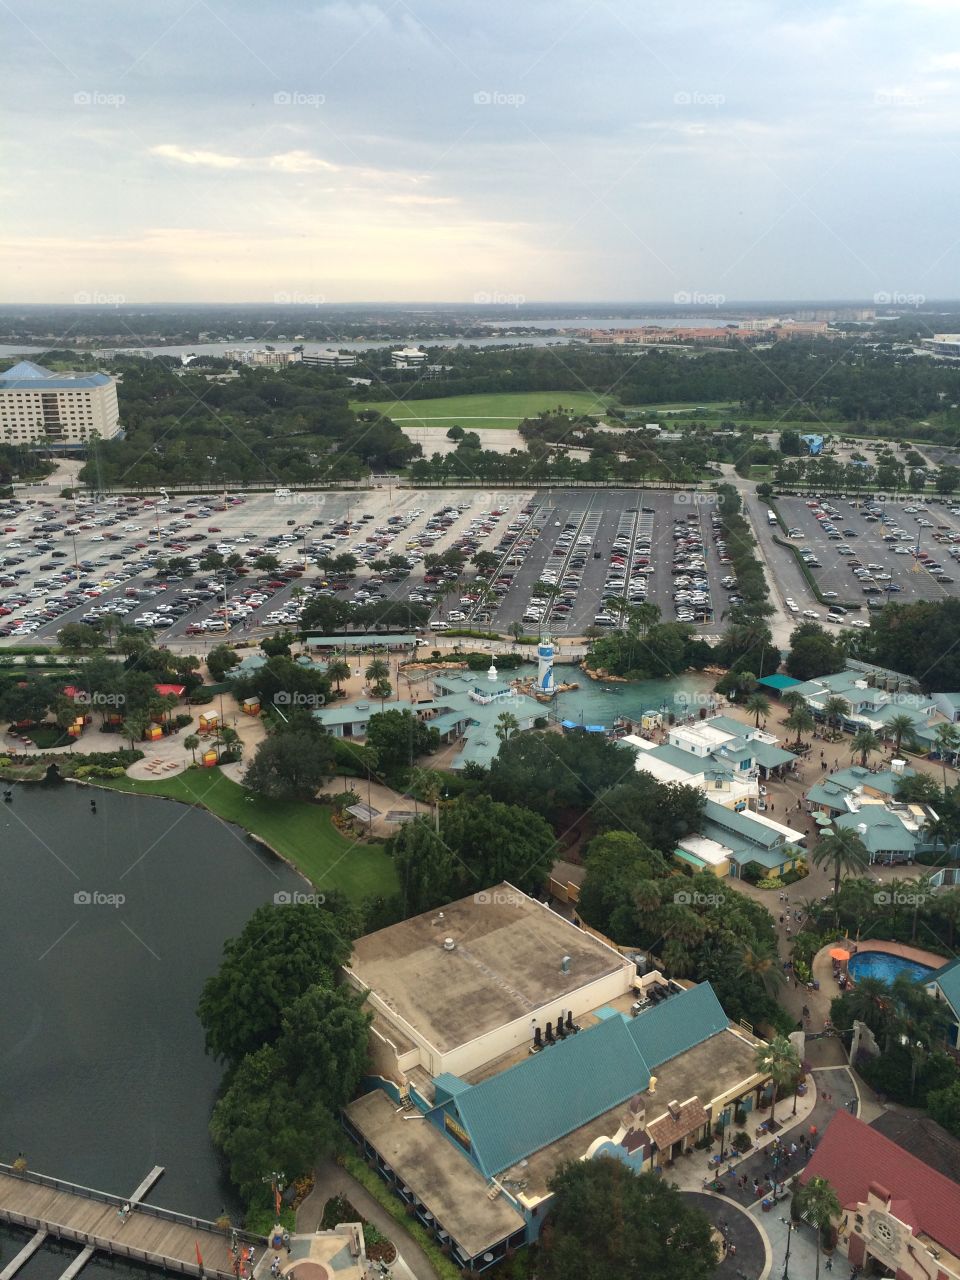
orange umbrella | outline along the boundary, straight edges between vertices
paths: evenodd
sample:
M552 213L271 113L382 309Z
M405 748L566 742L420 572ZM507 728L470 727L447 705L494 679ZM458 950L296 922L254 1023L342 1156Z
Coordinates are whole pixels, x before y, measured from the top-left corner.
M850 952L844 948L836 947L830 950L829 954L831 959L840 962L847 962L850 957Z

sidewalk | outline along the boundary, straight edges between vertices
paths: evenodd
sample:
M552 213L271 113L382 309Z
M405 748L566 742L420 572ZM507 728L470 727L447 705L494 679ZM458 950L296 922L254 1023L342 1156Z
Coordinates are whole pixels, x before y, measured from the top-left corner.
M342 1194L363 1217L394 1243L399 1254L390 1269L395 1280L437 1280L437 1275L426 1255L417 1243L346 1170L329 1161L316 1169L314 1188L299 1207L296 1214L296 1228L298 1232L311 1233L317 1230L326 1202Z

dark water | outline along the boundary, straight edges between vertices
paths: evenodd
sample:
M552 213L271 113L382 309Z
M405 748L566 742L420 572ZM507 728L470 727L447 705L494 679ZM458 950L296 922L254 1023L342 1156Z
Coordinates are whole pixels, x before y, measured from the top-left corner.
M159 1205L209 1218L236 1206L208 1136L208 1119L220 1077L219 1066L206 1056L195 1010L204 980L217 968L224 940L238 933L255 909L281 889L305 888L300 877L248 839L243 832L201 811L158 799L88 791L67 785L54 789L15 787L13 804L0 804L0 975L0 1159L11 1162L21 1150L34 1170L118 1194L129 1194L155 1164L167 1170L148 1198ZM47 1280L48 1256L44 1252L23 1274L24 1280ZM122 904L74 901L77 894L124 895ZM3 1259L12 1257L12 1244L2 1244ZM90 813L90 794L96 794L97 814Z

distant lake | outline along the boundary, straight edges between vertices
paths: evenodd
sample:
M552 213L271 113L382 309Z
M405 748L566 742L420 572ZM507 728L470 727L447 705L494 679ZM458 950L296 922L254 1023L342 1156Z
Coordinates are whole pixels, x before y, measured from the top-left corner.
M725 322L714 313L696 316L686 315L679 317L569 316L532 320L508 320L474 321L478 324L528 331L520 335L501 337L496 336L424 341L424 345L450 349L460 346L480 347L563 344L567 340L563 336L538 332L545 329L568 331L584 328L625 328L649 325L680 328L714 326ZM332 337L327 341L296 344L292 341L272 341L269 335L247 342L237 340L189 345L136 347L146 353L181 356L189 354L215 356L229 349L260 349L267 345L278 351L291 351L294 345L302 345L307 355L332 348L358 351L379 349L401 345L398 340L342 340ZM0 344L0 357L41 352L50 348L39 346ZM131 338L130 343L120 348L125 351L136 348L135 339ZM113 348L100 349L96 354L109 355Z
M0 804L0 870L4 923L0 936L0 970L3 974L3 1038L0 1047L0 1158L10 1163L21 1150L36 1171L118 1194L129 1194L155 1164L167 1169L149 1199L166 1207L212 1219L224 1208L236 1209L208 1134L208 1119L222 1072L204 1053L202 1030L195 1012L203 983L218 967L224 941L240 932L255 909L279 891L306 887L302 878L236 828L199 809L155 798L88 790L67 783L55 789L15 786L13 804ZM73 901L77 893L125 896L122 906Z

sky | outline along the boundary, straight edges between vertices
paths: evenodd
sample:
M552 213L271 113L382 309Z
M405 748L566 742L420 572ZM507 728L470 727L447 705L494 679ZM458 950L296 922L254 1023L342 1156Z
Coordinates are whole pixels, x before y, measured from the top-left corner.
M674 0L669 5L627 0L335 0L311 4L296 0L1 0L4 34L0 52L0 302L298 302L441 301L445 302L676 301L701 310L745 299L873 299L911 305L960 295L960 0L803 0Z

